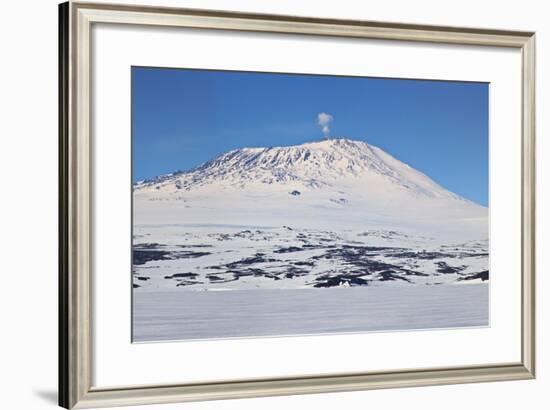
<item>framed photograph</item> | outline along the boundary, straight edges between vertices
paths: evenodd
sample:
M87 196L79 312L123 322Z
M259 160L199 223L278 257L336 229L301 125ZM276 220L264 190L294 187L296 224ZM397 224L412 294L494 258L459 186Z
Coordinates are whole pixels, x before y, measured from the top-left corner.
M68 2L60 5L60 350L60 405L67 408L129 405L533 378L535 374L534 169L534 33L181 9Z

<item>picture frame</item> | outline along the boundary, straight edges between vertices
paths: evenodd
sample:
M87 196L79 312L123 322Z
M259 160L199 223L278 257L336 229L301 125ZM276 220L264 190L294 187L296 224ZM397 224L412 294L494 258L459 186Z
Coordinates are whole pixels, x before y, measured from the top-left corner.
M314 18L144 6L136 6L67 2L59 6L59 304L59 405L66 408L84 408L315 393L448 384L528 379L535 378L535 35L530 32L507 31ZM113 388L99 388L92 385L94 351L93 342L92 294L93 290L92 249L93 221L91 128L92 124L91 75L92 26L99 23L118 25L195 28L256 33L287 33L340 38L366 39L511 48L520 51L522 60L521 123L521 358L519 362L420 369L409 368L393 371L315 374L291 377L256 378L189 383L174 382L166 385L131 385Z

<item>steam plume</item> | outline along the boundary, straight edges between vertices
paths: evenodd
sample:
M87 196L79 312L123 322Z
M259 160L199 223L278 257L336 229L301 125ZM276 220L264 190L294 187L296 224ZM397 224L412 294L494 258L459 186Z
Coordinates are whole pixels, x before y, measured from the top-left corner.
M323 112L322 112L317 115L317 123L322 129L322 130L324 137L328 139L330 136L330 129L329 125L333 120L333 116L327 113Z

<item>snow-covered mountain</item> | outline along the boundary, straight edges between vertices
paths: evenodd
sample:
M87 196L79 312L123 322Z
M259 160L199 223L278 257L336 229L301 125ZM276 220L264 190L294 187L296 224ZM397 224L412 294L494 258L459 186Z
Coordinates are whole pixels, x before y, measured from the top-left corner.
M188 172L175 172L136 184L137 192L152 188L166 192L175 192L182 189L188 191L214 184L217 188L256 189L261 183L268 190L281 187L292 187L306 189L316 189L336 186L346 180L354 179L366 188L371 189L393 186L407 191L408 194L418 197L462 199L443 188L426 176L394 158L379 148L366 143L342 138L302 144L297 146L260 148L243 148L230 151Z
M487 209L446 190L427 176L393 157L379 148L363 142L340 138L307 143L295 146L262 148L243 148L230 151L192 170L164 175L134 184L134 224L163 223L200 224L207 223L271 226L295 226L315 228L319 227L412 229L423 233L448 234L465 234L469 238L487 238Z
M217 290L271 288L312 288L342 286L375 286L389 284L426 284L470 283L488 280L488 210L445 189L423 174L368 143L342 139L333 139L288 147L244 148L228 152L190 171L171 173L134 185L134 242L133 253L134 287L142 291L154 289Z

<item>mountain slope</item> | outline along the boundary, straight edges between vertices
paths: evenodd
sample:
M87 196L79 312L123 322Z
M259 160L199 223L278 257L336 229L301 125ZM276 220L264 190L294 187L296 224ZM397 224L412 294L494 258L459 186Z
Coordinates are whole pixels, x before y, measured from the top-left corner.
M265 184L292 184L306 188L318 188L335 185L344 178L367 178L377 175L396 185L409 190L415 195L431 197L444 197L459 199L459 197L442 188L426 176L392 157L379 148L362 142L345 139L333 139L296 146L264 148L243 148L230 151L188 172L179 172L162 176L138 183L135 189L140 190L148 188L184 189L189 190L211 184L218 184L225 188L230 187L244 189L258 182Z
M173 173L137 183L134 187L134 224L168 223L195 224L233 224L267 226L327 227L344 229L385 228L424 233L483 238L487 237L487 209L446 190L425 175L396 159L379 148L366 143L347 139L334 139L287 147L257 148L243 148L228 152L190 171Z

